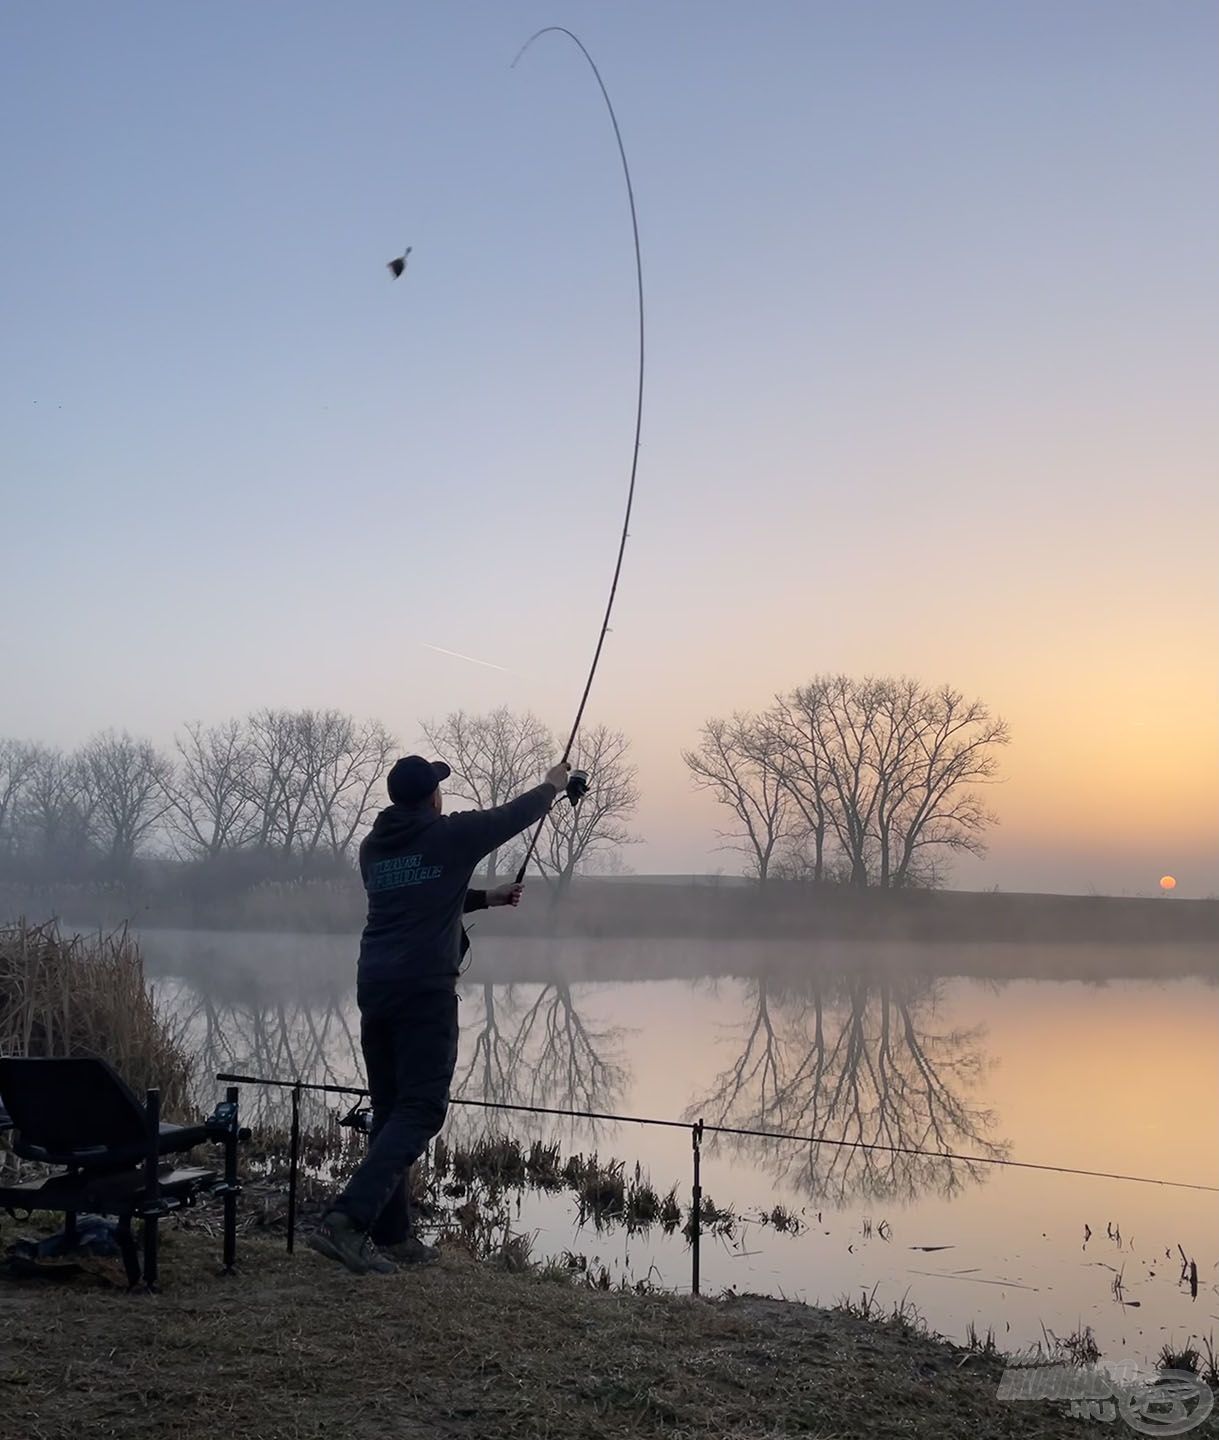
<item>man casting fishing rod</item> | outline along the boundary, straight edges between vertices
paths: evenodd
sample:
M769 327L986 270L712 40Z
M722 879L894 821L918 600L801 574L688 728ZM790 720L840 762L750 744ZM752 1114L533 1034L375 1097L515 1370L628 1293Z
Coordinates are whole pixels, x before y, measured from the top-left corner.
M414 755L396 761L387 778L390 805L379 813L358 854L368 901L368 916L361 940L357 989L364 1059L373 1112L372 1138L366 1157L308 1242L313 1249L359 1273L391 1274L397 1267L379 1245L404 1264L433 1258L433 1252L407 1233L406 1180L409 1170L444 1123L458 1050L457 976L468 944L461 918L464 911L519 903L521 885L511 883L485 892L468 889L475 866L492 851L541 820L567 786L570 768L565 761L552 766L542 783L500 807L444 815L440 785L451 773L447 765Z

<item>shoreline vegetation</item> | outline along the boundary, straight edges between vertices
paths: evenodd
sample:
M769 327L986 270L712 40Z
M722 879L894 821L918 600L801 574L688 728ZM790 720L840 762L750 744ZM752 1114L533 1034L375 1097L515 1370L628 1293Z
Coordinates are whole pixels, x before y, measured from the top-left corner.
M176 1026L167 1019L148 984L142 953L134 937L125 929L83 936L60 928L54 921L31 926L20 918L12 923L0 922L0 1055L48 1058L98 1055L107 1060L140 1096L150 1087L160 1088L165 1115L169 1120L190 1111L195 1064ZM5 1149L0 1136L0 1169L5 1159Z
M247 1236L241 1242L237 1275L218 1277L214 1241L202 1231L168 1227L163 1246L163 1294L123 1295L81 1277L77 1282L9 1281L0 1293L0 1436L162 1436L169 1429L201 1440L290 1440L339 1434L359 1440L485 1437L603 1440L630 1435L748 1440L803 1434L835 1440L902 1435L914 1440L1048 1440L1092 1431L1049 1401L1004 1401L996 1394L1004 1362L992 1346L958 1347L934 1335L908 1307L882 1317L866 1298L827 1309L751 1295L701 1299L661 1293L595 1289L572 1281L553 1266L516 1268L478 1262L459 1245L445 1245L440 1264L384 1278L356 1278L303 1250L292 1258L273 1240Z

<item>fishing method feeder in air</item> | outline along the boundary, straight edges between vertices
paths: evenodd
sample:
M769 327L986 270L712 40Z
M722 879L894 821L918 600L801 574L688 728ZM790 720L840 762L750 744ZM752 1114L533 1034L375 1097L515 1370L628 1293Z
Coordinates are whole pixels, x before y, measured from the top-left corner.
M641 249L634 192L627 158L615 110L600 72L589 51L573 32L561 26L550 26L537 31L523 46L512 63L513 69L537 39L549 33L565 35L577 46L593 72L609 114L622 166L630 212L635 262L638 320L638 372L633 443L625 512L607 602L589 671L562 757L564 763L568 762L576 740L601 656L620 580L635 492L642 422L645 354L645 323ZM571 772L565 792L574 808L587 793L590 781L587 772L578 769ZM516 877L516 884L522 883L545 823L544 816L534 831ZM408 246L402 255L391 260L387 266L395 280L403 275L412 247Z

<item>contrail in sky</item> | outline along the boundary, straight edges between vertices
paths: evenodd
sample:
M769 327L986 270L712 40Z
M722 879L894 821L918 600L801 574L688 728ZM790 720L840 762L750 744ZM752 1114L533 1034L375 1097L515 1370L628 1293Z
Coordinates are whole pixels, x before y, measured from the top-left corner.
M473 657L425 642L421 642L424 646L436 652L489 668L508 673L513 673L507 667Z

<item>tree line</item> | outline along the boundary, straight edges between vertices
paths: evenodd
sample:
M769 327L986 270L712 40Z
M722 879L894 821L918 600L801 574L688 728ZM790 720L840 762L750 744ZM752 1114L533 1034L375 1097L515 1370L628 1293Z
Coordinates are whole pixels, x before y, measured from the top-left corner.
M215 725L187 724L166 750L126 732L102 731L74 751L0 737L0 875L30 882L130 879L137 865L153 861L193 865L238 883L350 872L361 837L386 799L383 779L402 746L382 722L325 709L263 709ZM776 697L768 709L708 720L683 758L695 786L709 791L730 818L721 835L762 886L775 877L890 889L938 884L953 853L982 853L993 817L978 792L998 778L998 751L1009 739L1007 726L984 705L947 686L927 687L913 679L821 676ZM582 731L570 759L592 777L589 794L578 808L556 805L535 854L535 869L560 890L578 873L622 870L640 793L627 737L602 724ZM451 801L483 808L500 804L536 781L562 747L537 716L501 708L476 715L461 710L422 723L419 747L448 762L454 773L445 787ZM514 873L524 852L521 838L486 861L487 880Z
M264 709L214 725L188 724L175 736L171 751L126 732L102 731L73 751L28 741L0 738L0 874L27 881L129 880L140 862L165 861L207 866L236 883L339 873L350 870L360 840L386 799L384 777L402 746L380 720L359 720L336 710ZM548 728L534 716L500 709L479 716L458 712L422 725L425 740L454 770L446 789L451 798L481 807L501 803L537 781L559 750ZM536 854L536 869L562 887L581 869L614 864L618 848L634 841L625 824L639 798L625 736L599 725L581 736L572 760L594 776L589 795L577 811L558 806ZM501 874L524 853L490 856L488 875Z

